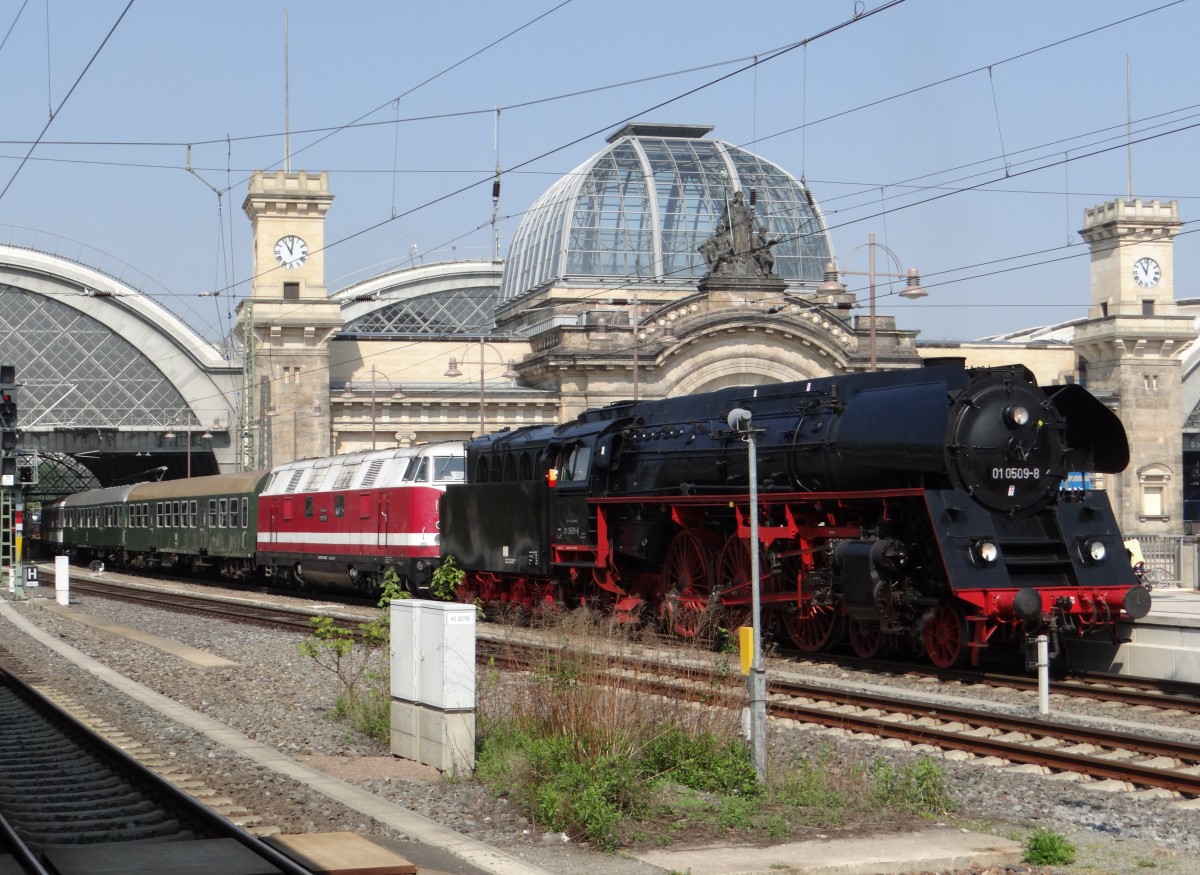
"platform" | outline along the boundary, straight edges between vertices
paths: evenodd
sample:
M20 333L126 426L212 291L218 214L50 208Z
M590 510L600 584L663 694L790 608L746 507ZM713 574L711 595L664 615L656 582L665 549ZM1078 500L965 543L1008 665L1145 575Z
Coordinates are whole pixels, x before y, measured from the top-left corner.
M1200 683L1200 592L1191 589L1165 588L1153 589L1151 611L1145 618L1130 624L1121 624L1121 636L1130 640L1115 646L1105 641L1071 642L1070 661L1073 668Z

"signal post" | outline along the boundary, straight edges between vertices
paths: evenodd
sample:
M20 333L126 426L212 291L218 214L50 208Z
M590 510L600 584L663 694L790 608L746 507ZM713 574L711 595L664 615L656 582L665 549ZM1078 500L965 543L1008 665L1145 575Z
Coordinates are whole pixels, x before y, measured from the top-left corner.
M23 502L17 475L17 389L15 365L0 365L0 570L9 577L9 589L15 598L23 599L25 595L21 560L23 519Z

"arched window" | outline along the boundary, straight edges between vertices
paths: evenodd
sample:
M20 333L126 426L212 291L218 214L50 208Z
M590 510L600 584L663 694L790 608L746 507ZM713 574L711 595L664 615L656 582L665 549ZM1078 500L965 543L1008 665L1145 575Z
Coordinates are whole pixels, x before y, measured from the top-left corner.
M477 460L475 481L479 483L487 482L489 478L489 466L487 457L481 455Z
M515 457L511 454L507 454L504 458L503 469L503 477L504 481L509 482L515 481L517 478Z

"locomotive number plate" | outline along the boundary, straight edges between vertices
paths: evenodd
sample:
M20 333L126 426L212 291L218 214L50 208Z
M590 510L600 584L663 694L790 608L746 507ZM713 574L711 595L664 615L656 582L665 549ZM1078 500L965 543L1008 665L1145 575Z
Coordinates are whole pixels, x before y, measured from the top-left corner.
M996 480L1017 480L1040 479L1041 475L1040 468L1018 467L994 467L992 470L992 477Z

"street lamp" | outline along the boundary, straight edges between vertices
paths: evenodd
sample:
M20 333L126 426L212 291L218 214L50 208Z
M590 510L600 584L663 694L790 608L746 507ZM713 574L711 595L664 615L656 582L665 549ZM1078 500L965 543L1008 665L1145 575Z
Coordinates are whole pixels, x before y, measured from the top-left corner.
M885 245L876 242L874 232L870 232L868 243L859 245L850 251L844 260L847 264L855 253L865 245L869 250L869 267L868 272L842 270L841 275L869 276L869 331L870 371L874 372L876 368L876 277L906 279L906 288L899 292L899 296L912 300L926 296L927 292L920 285L920 276L916 267L910 267L906 273L881 272L876 270L875 249L880 248L891 258L898 270L902 268L900 260L892 250ZM831 262L825 266L825 281L817 290L824 294L836 294L845 293L846 288L838 279L838 271L835 264Z
M762 430L751 427L752 413L744 408L735 408L728 413L727 422L731 432L744 437L747 444L748 458L750 575L752 612L751 617L753 634L749 688L752 759L760 782L766 782L766 696L765 669L762 659L758 498L756 432Z
M480 335L479 345L479 434L483 435L486 431L485 384L485 348L490 348L504 361L503 353L493 345L485 342L484 338ZM458 359L454 356L450 356L444 376L452 378L462 377L462 372L458 366ZM519 377L513 358L508 358L502 379L515 380ZM466 360L464 355L463 364Z
M190 423L182 429L186 434L186 478L191 479L191 456L192 434L193 430ZM163 434L163 438L169 440L174 440L178 437L173 427L168 426L166 431ZM212 438L211 433L206 430L201 437ZM268 415L274 415L269 412Z

